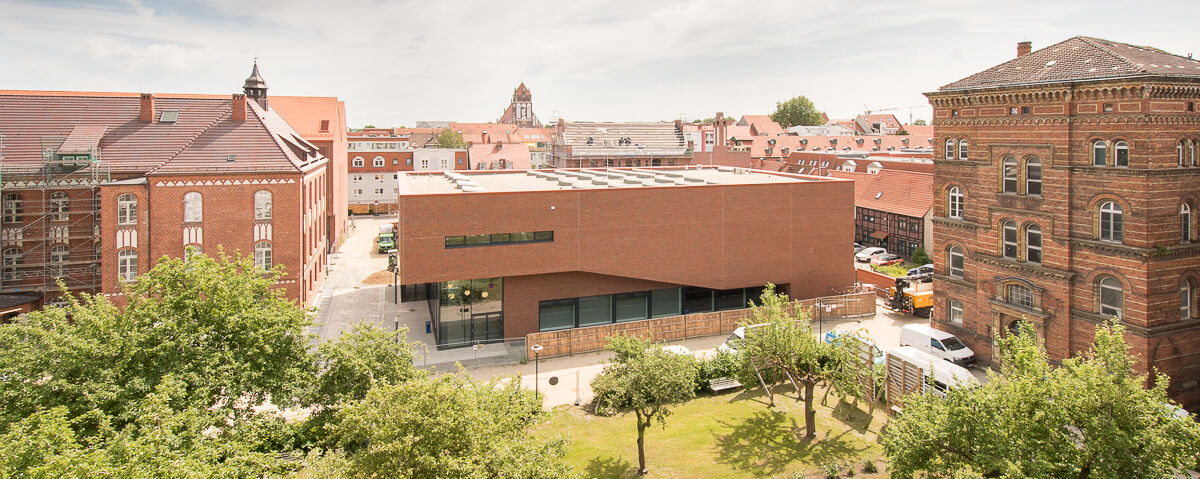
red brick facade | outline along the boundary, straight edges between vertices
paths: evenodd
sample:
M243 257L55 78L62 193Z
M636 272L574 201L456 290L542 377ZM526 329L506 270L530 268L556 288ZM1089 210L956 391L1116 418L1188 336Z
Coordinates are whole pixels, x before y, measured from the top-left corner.
M1195 243L1195 219L1184 229L1181 208L1197 211L1200 171L1185 148L1182 166L1178 145L1200 141L1200 114L1194 111L1200 100L1200 79L1143 75L1139 78L1074 80L1005 86L951 88L927 94L934 108L935 168L934 244L936 305L932 325L962 337L984 362L996 361L995 340L1021 319L1033 324L1053 360L1060 360L1090 348L1095 326L1113 316L1120 316L1140 369L1155 368L1171 376L1171 395L1188 407L1200 404L1200 325L1196 308L1200 271L1200 244ZM1119 205L1121 228L1101 219L1104 205ZM951 251L963 253L962 271L952 264ZM962 310L961 322L951 319L951 300ZM1101 301L1101 283L1120 289L1109 288L1103 311ZM1099 163L1093 150L1097 142L1105 148ZM961 214L957 198L951 199L951 191L962 192ZM1190 309L1184 301L1183 287L1190 289ZM1040 262L1034 234L1040 230ZM1041 178L1039 195L1036 179L1039 162Z

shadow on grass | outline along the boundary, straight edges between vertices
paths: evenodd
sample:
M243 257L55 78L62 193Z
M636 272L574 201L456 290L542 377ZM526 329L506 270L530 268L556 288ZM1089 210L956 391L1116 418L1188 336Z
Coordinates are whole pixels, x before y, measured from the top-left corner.
M817 439L805 438L802 420L792 413L762 410L741 421L719 422L723 426L729 428L729 434L716 436L717 461L758 476L774 475L792 467L793 462L813 466L832 459L845 459L853 461L867 447L861 444L856 447L851 438L847 438L848 431L843 430L836 434L830 434L830 430L818 423Z
M608 479L631 478L636 476L636 467L624 459L611 456L606 457L595 457L590 460L584 469L584 477L594 479Z
M831 416L862 435L868 432L874 419L873 415L863 408L870 408L869 402L860 401L856 398L853 403L847 401L845 397L840 397L839 401L832 409Z

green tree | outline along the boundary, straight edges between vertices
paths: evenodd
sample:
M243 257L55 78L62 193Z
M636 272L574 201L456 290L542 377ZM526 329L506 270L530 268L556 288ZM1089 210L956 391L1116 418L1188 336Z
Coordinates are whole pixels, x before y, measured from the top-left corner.
M698 365L693 357L666 352L659 345L637 337L618 336L609 338L607 349L616 353L613 359L607 363L603 370L591 383L598 408L632 410L636 416L639 472L645 474L647 470L645 456L645 430L655 422L665 426L665 420L670 414L672 405L691 399L695 394Z
M894 478L947 477L954 471L969 471L976 477L1170 478L1197 464L1196 450L1200 443L1200 426L1170 402L1165 394L1169 378L1157 373L1147 388L1147 375L1137 373L1120 322L1097 326L1093 348L1052 368L1031 326L1023 325L1019 334L1000 339L1002 371L979 387L950 390L944 398L933 395L912 395L904 399L904 413L889 423L881 438Z
M435 140L436 145L440 148L455 148L459 149L468 147L465 141L462 134L445 127L439 134Z
M369 125L364 125L363 129L364 128L376 128L376 126L372 124L367 124Z
M916 247L912 252L911 256L911 260L913 264L920 265L931 264L932 260L927 253L922 247Z
M777 107L774 113L770 114L771 119L779 124L784 128L799 125L809 126L822 125L825 121L822 112L816 109L812 102L804 96L798 96L782 102L777 102Z
M395 384L382 384L371 389L363 400L344 407L338 414L340 421L333 429L345 452L334 451L330 460L312 461L323 471L347 470L350 477L407 478L569 478L575 475L564 462L565 440L559 437L546 437L530 432L529 428L544 418L540 396L521 387L519 380L477 382L461 372L433 377L423 376Z
M266 274L256 269L250 257L229 257L220 252L220 256L193 255L189 262L165 258L123 290L128 304L122 310L101 296L68 296L68 305L33 312L13 323L0 326L0 377L10 378L0 383L0 429L41 409L64 406L73 420L96 409L111 419L116 430L139 417L130 407L147 397L166 376L184 384L169 404L176 412L192 408L211 408L240 416L268 398L277 406L293 405L312 381L313 370L310 352L309 316L274 284L283 275L281 268Z
M414 354L411 344L407 342L406 329L392 334L373 324L363 323L354 325L352 329L341 334L337 339L320 344L317 349L316 360L321 373L316 381L312 404L324 407L334 407L349 402L363 399L371 388L381 384L396 384L412 379L421 373L413 365Z
M927 125L927 124L926 120L922 119L918 119L913 122L914 125Z
M760 304L751 306L752 320L745 324L745 337L738 347L743 384L758 384L768 389L773 384L791 384L797 389L803 389L802 395L805 405L806 438L816 437L815 422L814 393L817 385L850 385L848 368L852 367L854 354L843 343L827 344L812 332L809 313L792 306L787 295L776 292L774 285L768 284L760 298Z

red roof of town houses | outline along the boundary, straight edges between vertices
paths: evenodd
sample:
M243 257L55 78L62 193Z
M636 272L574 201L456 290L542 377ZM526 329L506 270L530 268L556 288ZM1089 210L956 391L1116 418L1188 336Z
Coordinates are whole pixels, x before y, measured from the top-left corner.
M531 161L529 149L525 143L505 143L501 142L493 144L480 144L472 145L468 151L468 157L472 166L477 169L531 169ZM506 166L500 167L501 159Z
M837 171L830 172L829 176L855 180L855 206L913 217L924 217L933 207L934 196L933 191L934 178L932 174L892 170L885 169L876 174L856 173Z
M771 136L782 135L786 133L784 129L768 115L744 115L738 123L742 126L749 126L756 135L761 136Z

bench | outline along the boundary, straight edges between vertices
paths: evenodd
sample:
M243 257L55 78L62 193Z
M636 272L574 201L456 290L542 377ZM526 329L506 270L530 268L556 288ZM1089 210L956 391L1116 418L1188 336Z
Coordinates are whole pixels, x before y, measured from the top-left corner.
M742 387L741 383L735 379L727 377L716 378L709 381L710 389L715 393L717 393L725 390L734 389Z

